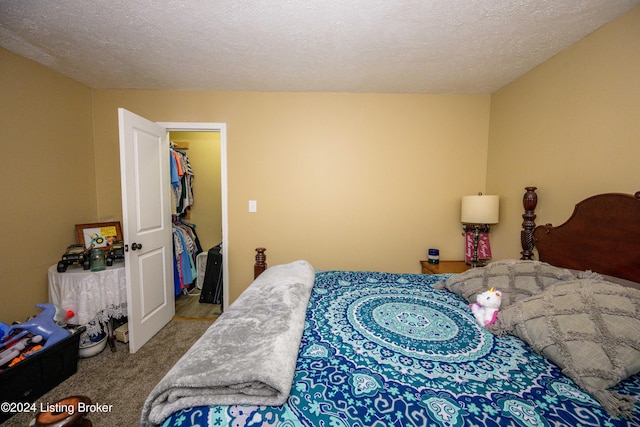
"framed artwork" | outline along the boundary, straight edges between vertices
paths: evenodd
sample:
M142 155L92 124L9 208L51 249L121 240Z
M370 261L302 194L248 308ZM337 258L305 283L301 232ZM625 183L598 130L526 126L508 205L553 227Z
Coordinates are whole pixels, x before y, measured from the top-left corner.
M112 245L117 240L123 240L120 222L104 222L100 223L75 224L77 243L82 244L86 248L106 248Z

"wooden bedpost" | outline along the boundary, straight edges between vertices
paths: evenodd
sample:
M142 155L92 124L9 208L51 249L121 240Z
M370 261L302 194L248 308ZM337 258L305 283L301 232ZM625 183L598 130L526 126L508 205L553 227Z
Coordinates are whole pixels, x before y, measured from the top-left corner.
M260 247L255 249L256 251L254 269L254 279L258 277L262 272L264 272L267 267L266 260L266 253L265 255L266 248Z
M521 260L531 260L533 257L533 249L534 247L533 232L536 226L535 220L536 218L535 209L537 205L537 195L535 191L538 187L525 187L526 191L523 197L523 204L525 212L522 216L524 220L522 224L521 237L521 245L523 250L521 253Z

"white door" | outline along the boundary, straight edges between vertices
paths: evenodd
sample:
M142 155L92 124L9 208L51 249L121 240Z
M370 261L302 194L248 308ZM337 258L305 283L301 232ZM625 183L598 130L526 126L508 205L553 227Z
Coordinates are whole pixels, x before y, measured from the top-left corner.
M120 158L123 213L123 239L129 250L125 252L125 263L127 286L127 303L130 353L134 353L171 320L175 312L172 251L172 237L170 205L169 141L167 129L121 108L118 110L119 120Z

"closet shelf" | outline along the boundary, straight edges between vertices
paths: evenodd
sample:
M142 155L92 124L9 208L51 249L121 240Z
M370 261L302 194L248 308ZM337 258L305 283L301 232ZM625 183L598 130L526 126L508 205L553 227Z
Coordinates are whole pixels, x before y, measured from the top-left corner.
M173 148L183 150L188 150L189 148L189 141L172 141L173 147Z

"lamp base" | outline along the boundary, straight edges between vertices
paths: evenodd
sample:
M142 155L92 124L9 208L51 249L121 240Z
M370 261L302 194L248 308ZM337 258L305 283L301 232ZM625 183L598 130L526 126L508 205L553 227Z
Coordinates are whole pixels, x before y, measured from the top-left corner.
M471 260L465 263L471 267L471 268L484 267L488 264L487 260L481 260L473 261L475 260Z
M465 263L473 268L482 267L487 265L486 259L478 259L479 254L478 249L480 233L488 233L490 228L488 224L463 224L463 228L464 234L470 232L474 233L470 247L468 242L467 244L467 256L469 260Z

